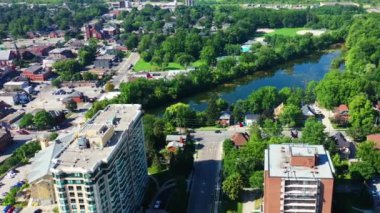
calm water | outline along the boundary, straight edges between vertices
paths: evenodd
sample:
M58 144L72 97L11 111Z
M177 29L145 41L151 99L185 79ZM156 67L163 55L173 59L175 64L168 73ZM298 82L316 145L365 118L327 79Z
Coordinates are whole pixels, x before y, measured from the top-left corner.
M215 89L181 100L180 102L187 103L195 110L204 110L207 106L207 101L210 96L216 94L230 103L232 103L239 99L246 99L252 92L252 91L264 86L274 86L280 89L284 87L304 87L308 82L313 80L318 81L322 79L325 74L329 71L330 65L334 58L340 55L340 50L335 50L322 54L316 55L299 60L294 61L277 67L272 70L258 72L254 74L227 84L215 88ZM162 114L164 107L151 112L155 114Z

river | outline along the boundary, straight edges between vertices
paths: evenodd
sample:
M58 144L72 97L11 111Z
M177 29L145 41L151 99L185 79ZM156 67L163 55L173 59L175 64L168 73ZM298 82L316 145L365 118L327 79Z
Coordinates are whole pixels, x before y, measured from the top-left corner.
M286 87L304 87L310 81L318 81L322 79L325 74L329 71L332 60L341 54L341 50L333 50L331 51L325 52L287 63L283 65L280 65L270 70L257 72L253 74L226 84L219 86L214 89L187 98L179 101L188 104L194 109L199 111L204 110L207 106L207 101L210 96L217 94L217 95L230 103L234 103L237 99L246 99L252 92L252 91L264 86L273 86L279 89ZM166 107L163 107L150 112L154 114L161 114Z

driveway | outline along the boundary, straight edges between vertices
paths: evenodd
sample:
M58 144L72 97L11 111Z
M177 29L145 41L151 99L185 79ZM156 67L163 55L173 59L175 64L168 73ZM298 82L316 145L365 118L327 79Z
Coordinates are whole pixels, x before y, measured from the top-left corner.
M220 133L216 133L213 131L197 131L196 133L192 134L198 143L198 150L197 157L195 158L193 175L188 207L188 213L209 213L216 210L218 198L216 191L220 189L220 175L222 155L223 140L231 137L234 131L223 131Z

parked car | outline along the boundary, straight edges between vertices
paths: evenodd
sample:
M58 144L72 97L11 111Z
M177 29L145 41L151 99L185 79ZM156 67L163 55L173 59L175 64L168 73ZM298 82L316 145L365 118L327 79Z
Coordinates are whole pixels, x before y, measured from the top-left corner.
M3 213L4 213L8 212L9 208L10 210L12 206L10 205L6 206L3 210Z
M15 209L15 207L13 206L6 212L9 213L13 213Z
M31 134L27 131L23 129L19 130L18 129L17 133L23 135L27 135Z
M215 130L215 133L221 133L221 131L219 130Z

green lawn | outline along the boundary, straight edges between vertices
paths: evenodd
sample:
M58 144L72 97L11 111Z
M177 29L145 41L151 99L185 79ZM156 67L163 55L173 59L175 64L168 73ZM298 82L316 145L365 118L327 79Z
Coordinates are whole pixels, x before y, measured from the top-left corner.
M162 71L160 67L157 66L145 61L142 59L140 59L136 64L133 69L133 70L137 72L146 71ZM164 71L171 70L179 70L184 69L184 67L177 63L172 62L170 63L169 63L167 67L164 68Z
M298 31L308 29L306 28L280 28L278 29L277 29L273 32L267 34L272 35L277 35L292 36L296 36Z
M222 130L226 130L226 128L214 126L209 126L205 127L201 127L195 130L202 131L209 131Z

